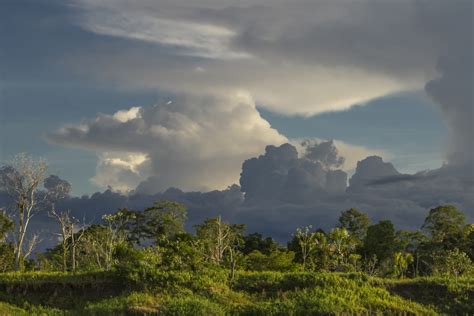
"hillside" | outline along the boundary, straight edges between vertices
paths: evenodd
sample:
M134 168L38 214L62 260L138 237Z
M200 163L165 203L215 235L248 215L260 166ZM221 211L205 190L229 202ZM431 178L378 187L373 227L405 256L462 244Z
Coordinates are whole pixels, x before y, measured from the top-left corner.
M5 315L149 315L292 315L365 314L369 313L398 314L474 314L474 279L462 278L457 281L445 279L424 278L401 280L374 278L363 274L319 273L237 272L234 284L228 284L226 271L207 270L196 272L159 272L139 278L112 273L85 273L76 275L61 273L26 273L22 274L8 273L0 275L0 314Z

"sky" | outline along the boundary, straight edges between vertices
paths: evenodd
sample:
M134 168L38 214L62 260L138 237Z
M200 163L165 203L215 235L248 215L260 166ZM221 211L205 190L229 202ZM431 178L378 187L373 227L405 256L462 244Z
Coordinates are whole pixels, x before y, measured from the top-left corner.
M72 183L72 198L107 191L129 198L135 194L160 195L171 187L179 189L179 197L199 209L185 192L221 192L222 196L236 193L228 186L239 184L243 201L229 208L252 222L264 214L275 219L268 227L285 218L284 213L299 212L302 223L310 216L330 221L337 210L353 203L370 210L376 219L386 215L403 224L404 212L423 211L439 202L454 203L472 215L473 157L473 1L409 0L404 1L342 0L264 0L244 1L222 0L133 0L3 0L0 7L0 161L5 164L21 151L47 159L50 172ZM283 201L256 186L283 172L286 184L272 190L289 195L289 200ZM372 180L391 179L390 189L361 188L368 174ZM374 193L396 202L381 209L382 201L369 198ZM423 199L407 197L407 186L417 193L424 186ZM343 160L341 164L328 164L322 161L333 154ZM314 214L307 210L323 204L324 211ZM301 193L307 191L320 196L316 201ZM336 186L339 197L338 203L333 202ZM296 150L296 157L292 150L282 145L288 143ZM383 161L364 158L373 156L381 157ZM270 168L267 161L277 159ZM388 207L397 211L387 215ZM333 178L335 170L343 172Z

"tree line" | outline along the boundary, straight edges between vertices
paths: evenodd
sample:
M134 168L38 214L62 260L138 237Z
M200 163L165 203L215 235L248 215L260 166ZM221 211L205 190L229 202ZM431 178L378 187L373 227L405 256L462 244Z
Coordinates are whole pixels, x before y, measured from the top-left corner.
M270 237L265 237L258 233L247 234L244 224L228 223L220 217L211 218L196 226L194 235L184 229L186 218L186 206L174 201L158 201L150 207L140 211L123 208L112 214L103 215L101 223L89 224L75 217L67 210L57 209L57 202L69 195L70 187L68 183L54 176L46 177L46 164L21 154L13 164L4 166L0 169L0 188L9 195L14 205L9 212L0 211L0 272L30 270L53 271L125 271L136 274L137 279L149 269L196 271L205 267L228 269L231 281L237 269L256 271L311 271L362 272L372 275L402 278L435 275L457 276L474 273L474 224L467 224L464 214L452 205L443 205L431 209L419 230L397 230L389 219L372 223L366 214L354 208L341 212L337 226L330 230L315 229L310 225L296 229L287 245L281 245ZM57 222L57 246L31 257L40 235L29 230L30 222L37 212L47 212L52 221Z

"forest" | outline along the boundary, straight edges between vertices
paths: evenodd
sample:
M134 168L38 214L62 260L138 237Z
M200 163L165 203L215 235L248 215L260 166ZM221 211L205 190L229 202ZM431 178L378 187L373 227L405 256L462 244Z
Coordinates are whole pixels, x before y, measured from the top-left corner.
M210 218L195 226L193 231L185 231L187 214L185 204L161 199L143 210L119 209L92 223L73 216L70 211L56 208L57 203L69 193L70 185L54 176L46 177L46 164L21 155L14 165L5 165L0 170L0 187L12 200L0 213L0 315L282 315L373 314L474 314L474 224L466 222L464 213L452 205L440 205L429 210L422 226L417 230L400 230L389 220L374 222L361 210L354 209L342 210L337 225L326 231L311 225L297 228L284 245L258 232L248 232L243 223L230 223L220 217ZM49 233L58 244L43 251L35 250L45 232L34 231L31 224L39 212L47 214L50 221L55 223L57 230Z

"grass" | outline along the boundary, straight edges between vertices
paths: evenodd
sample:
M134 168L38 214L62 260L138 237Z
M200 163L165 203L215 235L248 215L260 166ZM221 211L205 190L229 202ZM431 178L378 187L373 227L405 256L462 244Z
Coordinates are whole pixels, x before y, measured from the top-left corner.
M440 313L447 314L473 314L474 288L474 280L466 278L457 281L438 278L424 278L400 280L375 278L360 274L318 273L238 272L232 285L227 283L225 271L181 272L157 272L143 280L128 280L114 273L83 273L79 274L49 273L0 274L0 315L187 315L292 315L365 314L431 315Z

